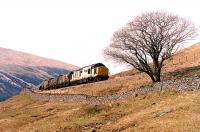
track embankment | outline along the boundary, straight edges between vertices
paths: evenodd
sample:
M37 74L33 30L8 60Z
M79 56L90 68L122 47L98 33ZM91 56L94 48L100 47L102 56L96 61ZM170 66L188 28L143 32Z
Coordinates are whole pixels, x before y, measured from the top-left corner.
M156 83L150 86L141 87L136 89L125 91L127 92L123 92L110 95L102 96L94 96L83 94L45 94L37 93L29 89L26 89L26 88L22 90L22 93L28 94L33 98L51 101L62 101L67 102L82 103L94 105L98 105L107 103L111 103L111 102L127 98L131 96L137 96L138 94L142 94L150 92L163 91L171 90L180 91L186 91L199 90L200 88L200 77L193 77L191 78L184 78L172 80L168 80L163 82Z

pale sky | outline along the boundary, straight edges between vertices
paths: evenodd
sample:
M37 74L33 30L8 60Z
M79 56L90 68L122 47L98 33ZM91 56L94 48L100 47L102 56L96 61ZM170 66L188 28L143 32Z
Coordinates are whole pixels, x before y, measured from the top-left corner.
M198 0L0 0L0 47L8 48L33 54L58 60L79 66L80 67L98 62L102 62L109 67L111 73L119 72L122 68L121 66L107 61L102 57L102 50L107 46L108 46L113 33L121 28L135 16L146 11L155 11L159 10L166 11L191 19L197 26L199 29L200 19L199 11L200 11Z

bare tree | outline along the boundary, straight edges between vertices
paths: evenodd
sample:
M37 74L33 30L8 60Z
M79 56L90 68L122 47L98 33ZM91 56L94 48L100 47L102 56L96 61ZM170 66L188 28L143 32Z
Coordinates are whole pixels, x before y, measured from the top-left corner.
M192 22L188 20L173 14L165 12L146 12L136 17L124 27L120 30L114 33L112 38L111 43L104 51L105 58L113 60L117 62L124 63L132 66L136 69L149 75L153 82L160 82L161 69L162 69L164 61L169 58L177 51L178 47L188 40L193 39L197 35L197 31L195 26Z

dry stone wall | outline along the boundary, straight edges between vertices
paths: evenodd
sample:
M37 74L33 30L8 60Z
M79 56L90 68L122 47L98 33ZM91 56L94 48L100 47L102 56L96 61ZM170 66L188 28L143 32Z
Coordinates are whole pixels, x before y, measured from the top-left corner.
M75 102L78 102L87 104L96 105L103 104L119 100L124 99L131 96L136 96L136 95L154 91L163 91L170 90L185 91L196 90L200 89L200 77L198 76L194 76L196 77L189 78L185 78L174 80L169 80L162 82L156 83L151 86L147 86L136 89L130 90L125 92L117 93L112 95L102 96L93 96L82 94L41 94L35 93L29 89L25 89L21 92L28 94L33 98L46 100L53 101Z

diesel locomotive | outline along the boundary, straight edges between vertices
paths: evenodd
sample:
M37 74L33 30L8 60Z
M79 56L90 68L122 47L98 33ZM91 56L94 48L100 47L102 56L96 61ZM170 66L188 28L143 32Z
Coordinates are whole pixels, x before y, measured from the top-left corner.
M71 71L69 74L61 75L55 78L51 78L47 80L45 80L40 84L39 89L40 90L46 90L59 88L64 87L81 84L86 83L95 82L99 81L106 80L109 78L108 73L109 75L109 70L104 64L100 63L95 63L97 64L91 64L93 65L86 66L74 71Z

